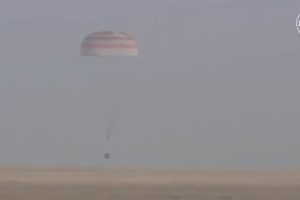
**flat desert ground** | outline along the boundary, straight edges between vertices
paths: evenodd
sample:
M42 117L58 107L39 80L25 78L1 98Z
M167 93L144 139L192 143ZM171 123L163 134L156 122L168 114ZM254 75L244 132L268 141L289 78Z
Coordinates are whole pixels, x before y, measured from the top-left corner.
M201 170L131 169L96 169L60 168L32 167L13 167L0 167L0 200L95 200L184 200L300 200L300 170L263 170L259 171Z

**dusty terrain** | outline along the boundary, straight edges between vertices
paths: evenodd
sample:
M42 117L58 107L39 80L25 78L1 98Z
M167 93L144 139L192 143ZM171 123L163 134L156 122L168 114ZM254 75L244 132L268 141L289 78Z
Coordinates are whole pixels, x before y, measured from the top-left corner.
M101 200L142 200L163 200L167 199L180 200L252 200L300 200L300 170L274 171L221 171L199 170L143 170L139 169L135 170L119 169L78 169L70 168L4 167L0 167L0 200L53 200L90 200L94 199Z

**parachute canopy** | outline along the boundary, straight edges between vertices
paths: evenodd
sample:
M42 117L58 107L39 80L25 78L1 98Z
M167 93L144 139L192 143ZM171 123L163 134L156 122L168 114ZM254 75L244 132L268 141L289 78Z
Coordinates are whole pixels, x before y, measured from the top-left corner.
M128 35L124 33L108 31L103 31L101 32L95 32L88 35L84 40L81 45L81 55L84 56L137 56L138 52L137 44L136 43L134 39Z

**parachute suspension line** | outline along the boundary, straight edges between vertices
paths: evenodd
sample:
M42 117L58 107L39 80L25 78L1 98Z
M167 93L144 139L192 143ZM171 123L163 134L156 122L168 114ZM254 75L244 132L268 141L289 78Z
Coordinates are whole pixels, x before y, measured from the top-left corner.
M106 136L106 142L109 143L110 141L111 136L112 134L115 130L117 124L120 118L122 108L121 110L121 106L120 106L117 111L118 112L113 114L115 114L114 118L111 119L108 123L107 130L106 128L106 133L105 138Z
M130 68L128 73L124 73L127 75L124 83L122 84L119 83L120 95L119 98L114 98L118 100L115 106L116 106L115 109L113 109L110 117L108 123L105 136L107 146L105 150L104 157L104 159L110 159L110 154L108 150L107 150L110 145L109 145L111 138L112 134L114 133L119 121L120 121L122 111L124 107L125 101L127 99L132 80L131 77L132 74ZM123 87L123 90L121 90L121 87Z
M125 80L122 84L120 83L119 82L119 87L120 91L118 91L115 93L119 92L121 96L115 97L118 100L115 106L116 106L114 110L113 110L108 123L105 136L106 142L109 143L111 139L112 134L114 133L118 123L120 121L121 115L122 112L130 91L132 80L132 74L131 69L127 69L129 70L125 73L123 71L122 76L125 75ZM123 89L120 88L122 87Z

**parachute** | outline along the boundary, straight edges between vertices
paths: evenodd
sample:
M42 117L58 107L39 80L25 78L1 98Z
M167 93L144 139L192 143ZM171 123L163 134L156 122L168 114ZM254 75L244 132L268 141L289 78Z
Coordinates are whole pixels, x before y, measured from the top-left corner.
M82 43L80 48L81 56L102 57L133 57L138 55L138 49L136 41L132 37L125 33L109 31L104 31L100 32L94 32L85 37ZM117 111L111 111L110 116L108 120L108 125L105 136L106 138L106 142L109 143L111 134L113 133L117 123L122 105L121 106L122 102L118 102L119 105L115 105ZM106 152L104 155L105 160L110 158L110 154Z
M85 38L81 46L81 55L86 56L101 56L99 57L106 56L137 56L138 52L137 45L133 38L128 35L124 33L115 32L109 31L105 31L101 32L96 32L92 33Z

